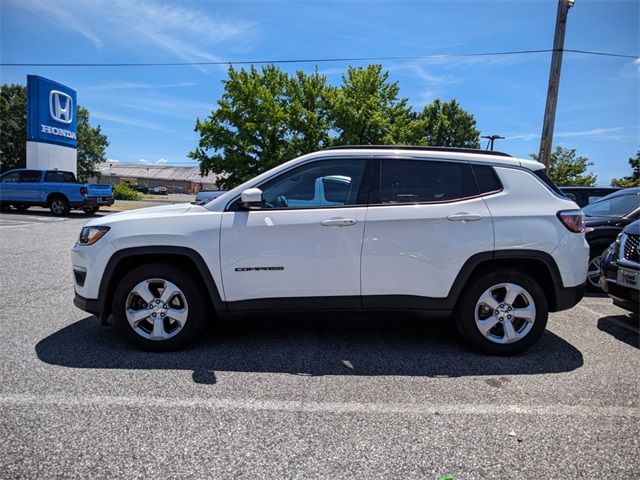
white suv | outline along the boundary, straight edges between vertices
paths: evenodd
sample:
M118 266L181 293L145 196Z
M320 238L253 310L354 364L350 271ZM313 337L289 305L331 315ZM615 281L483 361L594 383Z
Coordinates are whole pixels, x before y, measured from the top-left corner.
M496 152L426 147L366 147L333 148L302 156L266 172L202 206L187 204L144 209L92 219L84 228L72 252L77 307L99 316L105 323L110 314L125 337L144 349L160 351L176 349L197 338L209 319L223 312L328 309L388 311L418 310L452 318L462 335L472 346L492 354L516 354L531 346L543 333L549 312L570 308L583 297L589 252L584 236L584 218L576 204L564 196L546 176L542 164Z

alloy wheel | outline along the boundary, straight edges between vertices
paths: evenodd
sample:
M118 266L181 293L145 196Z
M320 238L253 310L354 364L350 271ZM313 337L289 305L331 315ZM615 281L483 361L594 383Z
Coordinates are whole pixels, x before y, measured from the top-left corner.
M501 283L488 288L477 300L474 313L476 326L483 336L492 342L499 344L509 344L522 340L532 329L536 316L535 304L531 295L525 288L513 283Z
M173 283L164 279L154 278L140 282L132 289L127 298L125 309L126 317L131 327L137 334L146 339L156 341L164 341L176 336L185 326L188 316L188 306L184 293Z
M587 279L590 285L595 288L600 289L601 260L600 256L595 256L597 257L592 258L589 263L587 275Z

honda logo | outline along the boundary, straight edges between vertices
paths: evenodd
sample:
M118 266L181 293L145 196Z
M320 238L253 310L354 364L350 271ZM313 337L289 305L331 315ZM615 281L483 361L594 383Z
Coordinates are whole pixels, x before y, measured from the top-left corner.
M68 94L55 90L51 90L49 94L49 110L51 118L59 122L66 124L72 123L73 119L73 100Z

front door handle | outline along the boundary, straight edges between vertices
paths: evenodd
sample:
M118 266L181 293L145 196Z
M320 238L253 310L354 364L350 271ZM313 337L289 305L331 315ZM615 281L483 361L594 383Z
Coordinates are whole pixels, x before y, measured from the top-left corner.
M481 215L477 214L463 213L456 213L458 214L453 214L448 216L447 219L451 221L476 221L481 219Z
M319 223L323 226L338 227L350 226L355 224L358 222L354 219L346 218L333 218L324 220Z

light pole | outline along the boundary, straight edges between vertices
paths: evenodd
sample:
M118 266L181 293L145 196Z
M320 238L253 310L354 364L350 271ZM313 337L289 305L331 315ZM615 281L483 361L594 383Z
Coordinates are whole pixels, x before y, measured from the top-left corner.
M493 151L494 149L494 141L497 140L501 139L505 139L505 137L498 135L491 135L489 136L482 136L481 138L489 139L488 140L486 150L490 150Z
M113 184L112 179L112 163L109 163L110 173L109 171L110 175L109 174L110 178L110 182L108 182L112 185Z
M540 148L538 160L547 167L552 145L558 94L563 52L565 34L568 12L569 8L574 5L575 0L559 0L557 14L552 58L549 78L549 82L542 132Z

